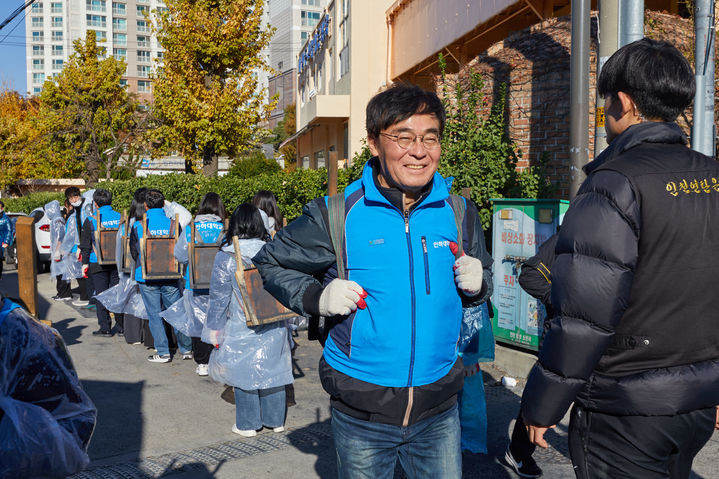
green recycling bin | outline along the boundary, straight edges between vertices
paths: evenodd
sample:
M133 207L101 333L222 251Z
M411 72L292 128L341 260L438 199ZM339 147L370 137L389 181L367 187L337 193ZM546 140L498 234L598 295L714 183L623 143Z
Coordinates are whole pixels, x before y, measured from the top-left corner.
M531 350L537 351L543 322L546 315L544 307L540 302L523 291L518 282L518 277L522 262L535 255L539 246L556 232L569 205L569 201L550 199L493 199L492 246L492 254L494 262L494 290L491 299L494 315L492 320L495 339L499 342L510 344Z

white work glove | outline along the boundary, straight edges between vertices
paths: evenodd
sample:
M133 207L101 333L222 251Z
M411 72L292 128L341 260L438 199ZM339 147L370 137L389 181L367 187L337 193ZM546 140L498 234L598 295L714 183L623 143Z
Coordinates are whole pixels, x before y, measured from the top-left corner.
M319 300L319 310L321 315L326 317L340 315L347 315L359 308L363 310L366 306L364 299L368 294L356 282L339 279L333 279L324 289Z
M458 287L468 296L475 296L481 291L483 283L483 267L480 259L464 255L455 261L454 265L455 281Z
M210 330L209 332L209 336L211 343L215 348L215 349L219 349L219 342L220 330Z

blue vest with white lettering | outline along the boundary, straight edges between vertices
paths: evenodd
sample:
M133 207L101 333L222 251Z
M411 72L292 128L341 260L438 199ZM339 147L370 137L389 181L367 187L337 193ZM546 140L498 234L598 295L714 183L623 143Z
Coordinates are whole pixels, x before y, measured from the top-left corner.
M172 222L165 214L163 208L153 208L146 211L147 226L150 236L169 235ZM143 261L141 248L140 250L135 271L135 281L139 283L146 283L142 275L142 270L141 266ZM142 221L136 221L133 226L136 231L139 247L139 241L144 235L143 226Z
M104 206L100 207L98 211L101 225L105 228L118 228L120 224L121 214L116 211L109 204ZM95 216L88 216L87 218L91 223L93 228L93 232L97 229L97 222ZM94 248L91 251L89 262L92 263L97 263L97 257ZM92 240L93 246L95 242L94 235L93 235Z
M223 224L220 222L209 221L211 222L195 222L195 229L196 233L195 244L208 243L214 243L218 241L223 230ZM185 271L185 286L187 289L191 289L189 277L189 266ZM187 242L189 244L191 240L191 229L188 225L184 231ZM201 292L206 290L197 290Z

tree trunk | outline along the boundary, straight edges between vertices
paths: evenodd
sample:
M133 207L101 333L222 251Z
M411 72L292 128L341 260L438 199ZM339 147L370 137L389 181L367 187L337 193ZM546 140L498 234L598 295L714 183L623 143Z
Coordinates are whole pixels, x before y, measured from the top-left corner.
M218 157L215 152L214 147L210 146L206 146L203 151L203 163L202 170L203 174L207 177L216 176L218 172Z

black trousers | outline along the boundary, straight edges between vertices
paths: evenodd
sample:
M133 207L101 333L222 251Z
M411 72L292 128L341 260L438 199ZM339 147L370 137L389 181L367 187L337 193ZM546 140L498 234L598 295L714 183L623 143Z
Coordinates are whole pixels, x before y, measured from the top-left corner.
M530 441L523 419L520 412L517 418L513 429L509 446L509 449L513 457L518 461L524 461L533 454L537 446Z
M88 287L86 278L77 278L79 294L80 296L79 300L87 301L89 296L88 295Z
M89 275L92 279L92 283L96 294L104 291L117 284L119 280L117 269L113 268L111 269L104 269L94 272ZM96 302L96 312L100 329L104 331L110 331L111 327L111 319L108 310L100 302ZM116 314L115 316L118 332L123 331L122 314Z
M57 282L56 284L57 296L61 298L72 297L71 286L71 282L68 280L63 280L61 275L57 275L56 278Z
M213 350L214 346L201 341L201 339L197 337L192 337L192 342L193 358L197 364L208 364L212 350Z
M580 479L689 479L693 459L713 434L717 410L713 407L673 416L614 416L590 411L575 405L572 410L569 431L569 449L576 476Z

